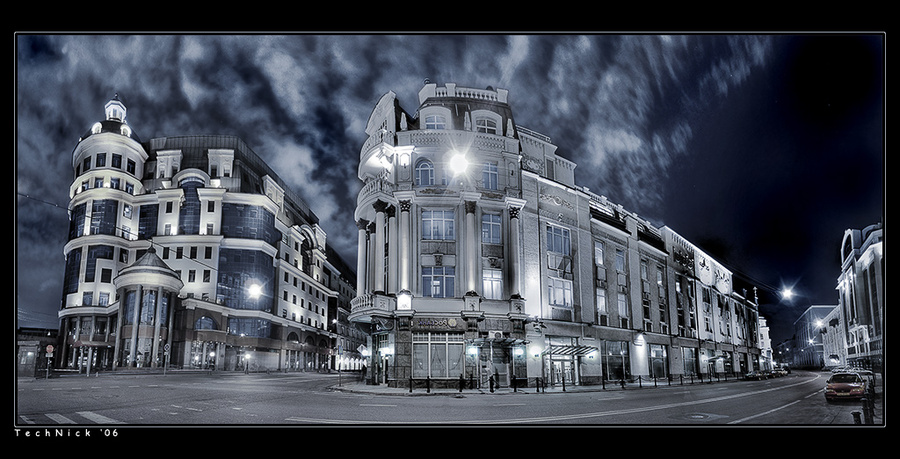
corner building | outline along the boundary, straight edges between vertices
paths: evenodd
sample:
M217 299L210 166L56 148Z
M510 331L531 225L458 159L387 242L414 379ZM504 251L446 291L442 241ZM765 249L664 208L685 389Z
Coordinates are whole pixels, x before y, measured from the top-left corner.
M636 215L574 183L575 164L558 155L549 137L516 125L506 90L462 88L449 83L442 87L427 82L419 93L419 107L413 114L402 110L394 92L385 93L376 105L365 128L368 138L362 148L358 176L363 182L355 215L358 228L358 296L351 301L350 320L369 327L368 359L370 382L403 387L424 381L456 387L461 378L480 387L542 384L601 384L609 381L736 374L759 366L759 317L755 299L731 287L731 272L668 228L656 228Z
M336 368L336 349L350 339L337 331L348 329L349 300L354 297L355 275L333 254L315 215L243 141L233 136L198 136L164 137L142 142L126 121L126 107L117 97L107 103L105 119L94 124L82 137L73 151L74 179L70 188L70 218L62 306L59 312L61 343L55 366L90 370L169 366L223 370L294 370L317 371ZM343 365L361 367L360 355L343 355Z

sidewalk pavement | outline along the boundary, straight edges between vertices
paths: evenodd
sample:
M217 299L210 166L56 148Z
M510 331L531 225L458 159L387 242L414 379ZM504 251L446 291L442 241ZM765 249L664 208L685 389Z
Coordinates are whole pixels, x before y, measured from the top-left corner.
M700 379L679 381L657 380L641 380L630 382L613 381L605 384L587 385L558 384L541 387L535 387L534 380L529 380L530 387L495 387L492 391L489 387L481 387L471 388L469 380L461 391L458 387L448 388L426 388L422 380L417 380L411 391L408 383L398 387L391 387L385 384L371 384L358 378L345 380L340 384L331 386L332 390L376 395L413 396L442 395L448 396L521 394L566 393L571 392L576 393L637 390L679 386L687 386L705 384L722 384L741 380L734 378L700 382Z

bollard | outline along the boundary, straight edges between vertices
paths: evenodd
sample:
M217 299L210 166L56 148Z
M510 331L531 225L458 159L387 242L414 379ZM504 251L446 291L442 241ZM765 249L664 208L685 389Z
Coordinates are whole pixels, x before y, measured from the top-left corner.
M460 374L459 379L459 391L460 393L463 391L465 383L465 380L462 374Z
M409 393L412 393L413 391L413 380L411 376L409 379Z
M426 387L427 393L431 393L431 384L430 377L426 377Z
M494 391L494 386L495 382L494 377L492 374L489 379L490 391L492 394Z
M860 412L856 411L854 411L851 413L854 419L854 424L857 425L861 425L860 414Z
M866 425L870 425L874 423L872 417L873 413L871 409L870 402L872 402L865 397L861 399L861 405L863 418Z

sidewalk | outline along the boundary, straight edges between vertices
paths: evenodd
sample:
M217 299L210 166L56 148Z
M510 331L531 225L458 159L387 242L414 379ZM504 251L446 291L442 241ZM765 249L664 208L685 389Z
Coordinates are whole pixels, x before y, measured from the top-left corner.
M553 394L615 391L644 390L657 388L706 384L724 384L741 380L737 379L720 380L711 382L695 380L682 382L678 381L668 382L668 380L627 382L623 385L620 381L608 382L604 385L583 385L559 384L538 388L534 386L534 381L530 380L531 387L495 387L492 392L490 387L470 388L468 380L465 389L453 388L435 388L427 389L421 381L417 381L415 386L411 391L408 384L403 387L390 387L385 384L369 384L365 381L354 379L344 381L340 384L331 386L331 390L376 395L413 396L441 395L446 396L540 394Z

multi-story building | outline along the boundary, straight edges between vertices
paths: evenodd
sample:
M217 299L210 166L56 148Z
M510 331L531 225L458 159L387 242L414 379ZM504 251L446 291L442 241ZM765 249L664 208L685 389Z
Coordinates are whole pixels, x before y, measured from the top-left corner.
M184 368L310 370L333 368L336 348L343 341L337 332L348 328L349 299L354 297L354 275L330 249L315 214L241 139L230 136L160 137L142 143L126 120L126 107L117 97L106 104L106 116L82 136L73 152L74 179L70 188L70 221L62 305L58 367L112 369L122 367L156 367L166 364ZM348 355L348 360L359 362L359 355Z
M821 337L822 341L824 365L827 368L846 367L847 359L847 351L845 343L845 337L841 323L840 316L841 309L835 306L822 320Z
M824 338L823 334L826 330L828 316L832 313L836 306L832 305L811 305L796 319L793 325L794 332L793 339L792 365L797 368L820 369L825 366Z
M759 334L757 300L733 288L731 272L669 228L657 228L638 216L574 183L575 164L559 155L549 137L516 125L505 89L484 90L426 83L419 93L419 107L412 115L402 109L393 91L381 97L365 127L368 137L361 150L358 176L363 182L355 215L359 230L357 296L352 302L350 320L369 326L369 368L372 382L403 386L427 378L434 384L457 384L460 378L481 385L529 382L597 384L603 381L741 372L759 366Z
M841 273L837 281L841 324L843 329L847 364L883 371L884 295L884 285L883 226L879 223L860 230L850 229L845 231L841 248Z

